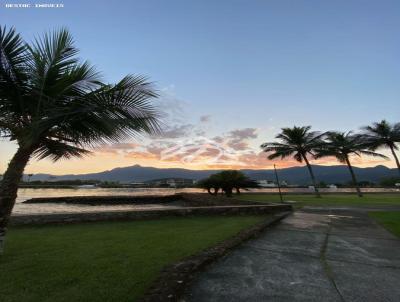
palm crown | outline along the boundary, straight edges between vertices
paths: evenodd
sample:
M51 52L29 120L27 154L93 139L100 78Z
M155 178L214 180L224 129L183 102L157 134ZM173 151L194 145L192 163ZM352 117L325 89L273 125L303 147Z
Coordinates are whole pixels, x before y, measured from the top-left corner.
M387 159L387 157L381 154L374 152L370 150L368 145L359 135L355 135L351 132L338 132L333 131L325 133L325 143L321 145L316 150L315 158L320 158L326 156L334 156L339 162L346 163L350 155L354 155L358 156L365 155L379 157Z
M400 143L400 123L391 124L384 120L380 121L382 122L377 123L373 123L372 126L367 126L362 128L364 131L361 137L362 137L371 150L375 150L381 147L387 147L390 149L395 161L398 168L398 172L400 173L400 162L395 150L399 150L397 143Z
M384 120L380 121L382 122L377 122L372 124L372 126L368 126L361 128L364 130L363 137L372 149L376 149L380 147L386 147L393 148L398 151L398 146L395 144L400 142L400 123L391 124Z
M282 132L275 137L281 140L281 142L275 142L265 143L260 147L266 152L272 152L268 157L269 159L284 158L291 156L293 156L297 161L302 162L308 154L313 155L313 150L318 147L321 143L321 139L322 135L318 132L314 131L310 131L311 126L307 126L299 127L295 126L292 128L282 128Z
M292 155L299 163L305 161L306 165L311 177L316 195L318 197L320 197L315 177L311 166L307 157L309 155L314 155L313 151L321 145L322 141L321 139L323 135L315 131L310 131L312 126L307 126L299 127L295 126L291 128L282 128L282 132L275 137L281 141L279 142L271 142L261 145L261 148L266 152L271 154L267 157L270 159L282 158L283 159Z
M19 35L12 29L7 32L5 28L0 28L0 112L0 134L18 142L20 146L31 148L38 158L51 157L54 161L63 157L80 156L88 152L87 148L103 142L120 140L132 135L156 132L158 128L158 118L155 109L149 101L156 96L151 84L142 76L125 76L118 84L111 85L102 83L99 73L87 62L80 62L76 56L79 51L74 47L72 38L66 29L62 29L37 40L31 45L25 44Z

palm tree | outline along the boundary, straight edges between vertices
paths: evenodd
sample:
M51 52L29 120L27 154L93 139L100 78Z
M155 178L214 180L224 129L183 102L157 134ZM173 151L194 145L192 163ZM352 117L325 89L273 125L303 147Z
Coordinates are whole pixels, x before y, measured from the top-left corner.
M19 34L12 29L0 28L0 135L16 142L18 147L4 174L0 190L0 251L4 238L7 224L15 202L19 182L23 174L24 169L31 157L39 159L49 158L56 161L62 158L80 157L89 153L90 148L106 142L113 142L142 134L159 132L159 119L157 111L151 100L157 96L152 85L144 77L128 75L116 84L106 84L102 82L99 73L87 62L81 62L77 57L78 50L74 46L73 40L67 29L61 29L50 34L46 34L29 45L24 42Z
M394 158L398 168L398 172L400 173L400 163L398 158L396 152L399 148L396 143L400 143L400 123L392 124L388 123L386 120L382 120L382 121L378 123L374 123L370 126L367 126L362 128L364 131L362 135L363 138L370 148L370 149L374 151L380 148L385 147L389 148Z
M310 131L312 126L307 126L299 127L295 126L292 128L281 128L282 132L275 137L282 142L271 142L262 144L261 147L265 152L274 152L268 156L269 159L284 158L291 156L298 162L305 162L311 177L316 196L321 197L318 189L316 180L311 166L308 159L309 155L313 156L313 151L322 143L321 138L322 134L315 131Z
M359 197L363 197L359 186L352 166L350 160L350 155L358 155L356 156L366 155L387 158L387 157L381 154L370 151L362 138L358 135L353 135L351 131L346 133L344 132L335 132L334 131L325 133L325 142L316 150L317 152L315 156L317 158L328 156L332 156L336 158L340 163L346 163L349 169L352 179L353 184L356 188Z

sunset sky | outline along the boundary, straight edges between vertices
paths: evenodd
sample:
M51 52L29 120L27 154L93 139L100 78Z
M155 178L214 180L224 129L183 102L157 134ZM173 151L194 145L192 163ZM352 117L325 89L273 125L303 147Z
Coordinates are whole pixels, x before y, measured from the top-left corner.
M50 173L57 174L94 172L138 164L145 166L168 167L180 167L192 169L219 168L270 168L274 162L269 161L259 148L261 143L273 140L280 128L296 125L312 125L314 130L356 130L360 127L384 119L393 122L400 122L400 1L338 0L333 1L309 0L249 0L193 1L157 0L135 1L55 1L64 4L64 8L53 9L17 8L6 8L4 4L21 2L0 0L0 25L14 26L28 42L46 31L65 26L71 31L82 58L87 59L99 69L108 82L115 82L129 73L146 75L154 82L161 96L156 102L164 116L164 135L157 137L147 137L100 147L88 158L56 162L31 160L26 173ZM15 149L15 144L2 140L0 144L0 174L4 171ZM374 166L380 163L393 168L395 162L368 158L357 159L353 160L356 166ZM276 161L278 168L299 165L294 160ZM313 162L328 165L338 163L330 159Z

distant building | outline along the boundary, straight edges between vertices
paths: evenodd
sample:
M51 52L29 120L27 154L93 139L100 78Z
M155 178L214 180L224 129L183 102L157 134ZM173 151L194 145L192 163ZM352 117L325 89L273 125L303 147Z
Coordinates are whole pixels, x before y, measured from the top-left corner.
M268 180L256 180L257 184L261 187L277 187L277 185L274 181Z
M269 180L256 180L257 184L261 187L268 188L272 188L277 187L277 183L275 181ZM287 182L283 180L281 182L280 180L280 185L283 186L288 186Z
M329 186L328 184L328 188L332 190L336 190L337 188L338 187L334 184L330 184Z
M172 188L179 187L190 187L196 184L196 180L183 178L166 178L164 179L158 179L147 181L146 183L151 186L162 187L174 187Z
M132 182L128 184L130 185L129 186L141 188L142 187L146 187L147 185L146 183L142 182Z

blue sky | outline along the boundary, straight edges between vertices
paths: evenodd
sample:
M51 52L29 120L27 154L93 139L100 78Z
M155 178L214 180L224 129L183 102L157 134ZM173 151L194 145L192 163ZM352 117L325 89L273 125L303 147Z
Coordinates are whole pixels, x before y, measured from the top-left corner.
M176 123L198 125L200 116L211 115L208 125L201 127L208 137L227 135L235 129L252 128L257 129L257 137L248 138L248 145L255 150L261 142L272 139L281 126L310 125L319 130L349 130L385 118L393 122L400 120L399 100L400 96L400 1L294 1L243 0L239 1L175 1L171 0L121 1L87 1L58 1L65 4L63 9L5 9L4 4L13 1L1 1L0 23L15 27L29 42L36 35L65 25L74 36L83 58L87 58L102 71L107 81L114 82L129 72L148 75L158 86L166 100L174 100L173 104L179 104L182 115ZM8 160L14 147L2 141L4 155ZM43 171L51 167L37 163L33 171ZM1 162L0 171L7 161Z

